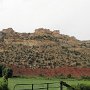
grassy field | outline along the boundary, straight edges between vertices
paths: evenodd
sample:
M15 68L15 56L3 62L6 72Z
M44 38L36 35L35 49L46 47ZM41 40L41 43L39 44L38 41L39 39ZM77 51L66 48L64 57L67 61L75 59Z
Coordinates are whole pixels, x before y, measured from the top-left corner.
M63 81L69 84L69 85L73 85L82 84L80 83L85 84L86 84L90 85L90 81L88 80L82 80L68 79L57 79L53 78L55 79L50 79L39 77L35 77L31 78L10 78L8 81L8 85L10 89L10 90L14 90L13 89L16 84L35 84L37 85L33 85L35 86L33 87L35 88L42 87L40 88L45 87L47 86L45 84L43 85L38 85L37 84L45 83L50 83L59 82L55 84L53 84L50 86L48 87L53 87L61 85L59 83L61 81ZM26 88L29 89L27 88L31 88L31 86L29 85L25 86L23 85L21 86L17 86L15 90L18 90ZM60 88L54 89L55 88L52 88L48 90L60 90ZM63 89L66 90L66 88ZM40 90L42 90L41 88ZM44 88L43 90L45 90Z

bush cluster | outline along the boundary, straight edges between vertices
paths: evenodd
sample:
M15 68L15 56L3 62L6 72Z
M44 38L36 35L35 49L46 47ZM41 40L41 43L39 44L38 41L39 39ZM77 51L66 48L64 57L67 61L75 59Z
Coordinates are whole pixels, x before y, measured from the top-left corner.
M0 78L2 75L2 73L5 67L4 65L0 64Z
M81 79L85 79L90 80L90 76L81 76Z
M3 76L7 76L8 78L12 77L13 73L13 70L10 68L3 66L5 65L0 64L0 76L2 77Z
M2 73L3 76L7 76L8 78L12 77L13 73L12 69L9 68L5 68Z
M90 90L90 85L80 84L79 84L75 86L71 86L75 88L75 90ZM67 90L74 90L71 88L67 88Z
M8 85L8 78L11 77L12 77L13 73L12 69L10 68L5 67L5 66L0 64L0 76L3 76L0 81L0 90L9 90Z
M0 79L0 90L9 90L8 85L8 81L4 78L3 77L1 81Z

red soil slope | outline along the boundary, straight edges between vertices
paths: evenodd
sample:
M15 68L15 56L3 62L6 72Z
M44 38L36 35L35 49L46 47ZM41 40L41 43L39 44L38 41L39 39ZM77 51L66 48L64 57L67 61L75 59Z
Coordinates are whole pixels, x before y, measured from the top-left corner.
M37 68L33 69L29 68L21 67L20 68L15 66L12 66L13 72L14 70L14 74L15 76L22 75L33 76L37 76L42 75L50 77L54 76L58 76L62 74L66 76L70 74L73 76L77 77L84 76L90 76L90 68L81 68L67 67L63 67L52 69L43 69Z

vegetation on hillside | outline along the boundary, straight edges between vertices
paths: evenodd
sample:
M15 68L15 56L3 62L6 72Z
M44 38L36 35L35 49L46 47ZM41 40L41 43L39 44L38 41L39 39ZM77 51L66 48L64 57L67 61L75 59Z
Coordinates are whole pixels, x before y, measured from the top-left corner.
M9 29L4 29L4 30L0 32L0 63L2 63L10 65L22 66L27 67L36 68L34 67L43 68L53 68L66 66L73 67L90 67L90 42L88 41L80 41L78 40L74 37L68 37L70 36L60 34L59 31L51 31L48 29L42 29L44 28L37 29L36 28L35 33L19 33L15 32L12 28L7 28Z

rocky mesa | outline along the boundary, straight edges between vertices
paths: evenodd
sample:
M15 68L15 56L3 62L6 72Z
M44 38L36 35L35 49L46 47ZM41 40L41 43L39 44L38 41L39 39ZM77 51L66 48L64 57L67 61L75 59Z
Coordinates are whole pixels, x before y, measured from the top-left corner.
M82 41L78 40L74 37L69 37L68 35L64 35L59 32L59 30L49 31L51 30L42 28L36 29L34 33L20 33L16 32L11 28L7 28L9 29L4 29L1 31L0 32L0 63L11 66L16 65L14 66L21 67L36 68L54 68L67 66L70 67L90 67L90 41Z

